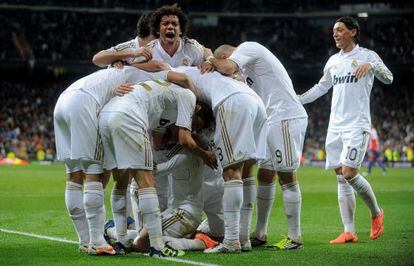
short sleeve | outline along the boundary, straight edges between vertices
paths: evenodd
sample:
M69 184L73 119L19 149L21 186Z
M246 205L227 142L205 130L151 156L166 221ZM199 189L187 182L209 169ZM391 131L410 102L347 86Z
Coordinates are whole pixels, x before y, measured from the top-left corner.
M177 119L175 124L176 126L185 128L191 131L193 113L194 113L196 101L196 97L193 92L187 89L181 89L183 90L179 90L175 91L175 92L177 99Z
M252 42L245 42L241 44L240 44L228 59L232 60L233 61L238 65L239 69L243 68L246 65L255 61L261 57L260 49L260 45L256 43Z

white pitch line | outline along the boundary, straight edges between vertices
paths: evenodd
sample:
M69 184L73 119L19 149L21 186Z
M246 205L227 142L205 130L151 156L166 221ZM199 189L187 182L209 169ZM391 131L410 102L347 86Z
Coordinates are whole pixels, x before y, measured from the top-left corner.
M43 239L60 242L74 244L78 244L78 242L77 241L69 240L63 238L53 237L36 234L25 232L12 230L1 228L0 227L0 232L1 232L20 235ZM218 266L220 265L207 263L188 260L170 257L165 257L161 258L155 257L153 258L160 259L175 262L183 263L192 265L205 266ZM141 253L133 253L139 255L148 256L148 255Z
M41 235L30 233L18 231L5 229L4 228L0 228L0 231L7 233L21 235L37 238L49 240L54 241L62 242L67 243L78 244L78 242L70 240L64 239L65 238L52 237Z

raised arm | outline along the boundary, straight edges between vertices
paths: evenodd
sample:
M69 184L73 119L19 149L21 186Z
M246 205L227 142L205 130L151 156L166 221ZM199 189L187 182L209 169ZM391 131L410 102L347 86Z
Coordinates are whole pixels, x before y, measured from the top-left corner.
M128 59L131 59L138 62L143 62L148 60L152 58L152 51L148 48L144 47L137 49L116 49L117 46L111 49L103 50L94 55L92 61L96 65L102 67L106 66L114 62L119 60L124 61Z

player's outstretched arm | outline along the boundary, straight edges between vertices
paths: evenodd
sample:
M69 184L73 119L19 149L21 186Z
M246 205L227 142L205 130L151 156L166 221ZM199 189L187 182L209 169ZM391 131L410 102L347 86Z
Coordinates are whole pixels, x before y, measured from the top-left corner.
M192 153L202 158L205 164L207 164L210 168L215 169L217 169L218 165L217 164L217 159L214 151L206 150L205 150L198 146L192 137L191 133L188 129L180 127L179 132L179 141L180 145L181 145Z
M123 60L130 58L136 58L137 61L141 61L143 62L151 59L152 57L152 52L149 48L143 47L135 50L123 50L119 51L113 50L103 50L94 55L92 61L95 65L102 67L109 65L116 61Z
M171 71L169 71L167 75L167 80L180 86L184 88L190 89L194 94L196 92L195 87L193 83L189 77L185 74L177 72Z
M314 101L323 95L327 93L332 86L333 86L332 81L330 74L326 71L325 71L323 76L320 80L319 83L315 85L310 89L301 95L299 95L299 99L302 104L306 104Z

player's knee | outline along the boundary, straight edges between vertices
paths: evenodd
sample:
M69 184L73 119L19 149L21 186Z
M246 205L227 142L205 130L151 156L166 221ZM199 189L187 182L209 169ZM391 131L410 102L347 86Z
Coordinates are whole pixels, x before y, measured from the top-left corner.
M296 181L296 177L294 172L278 172L279 182L280 185L283 185L292 183L292 182Z
M258 181L261 182L267 183L269 184L274 183L275 179L275 173L277 173L273 170L263 168L259 168L258 173Z
M337 167L339 168L335 168L334 170L337 176L338 175L342 175L343 174L342 171L342 167Z
M358 169L356 169L351 167L343 166L342 169L342 173L343 177L347 180L349 180L356 176L358 173Z
M141 190L141 188L146 188L155 187L155 179L153 175L152 171L148 171L142 170L140 171L138 171L138 181L137 179L138 186Z

